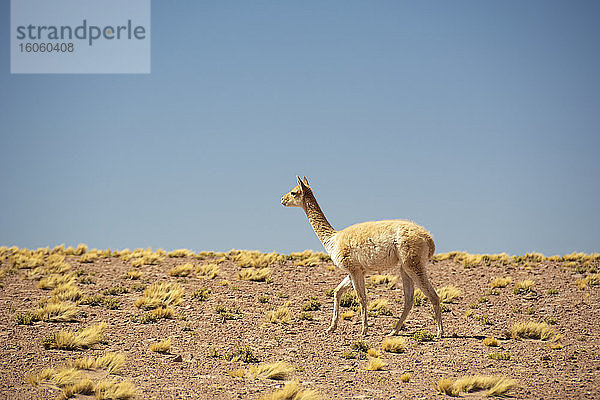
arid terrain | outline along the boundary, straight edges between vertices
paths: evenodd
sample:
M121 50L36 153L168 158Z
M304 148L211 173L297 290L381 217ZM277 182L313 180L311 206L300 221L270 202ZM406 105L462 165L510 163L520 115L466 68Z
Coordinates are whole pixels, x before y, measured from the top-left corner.
M351 296L346 296L341 311L345 313L333 335L325 334L334 307L331 291L345 277L325 256L309 251L291 256L233 251L226 253L175 251L94 251L81 246L76 249L55 248L33 251L5 247L0 250L1 375L0 399L109 398L162 399L257 399L276 391L291 380L300 384L295 399L384 399L451 398L438 389L439 381L472 375L504 377L510 384L506 396L522 399L600 399L600 304L599 255L576 254L550 258L534 253L524 256L474 256L462 253L437 254L429 267L430 280L439 289L445 287L443 339L430 338L436 332L430 303L418 297L399 338L404 339L397 353L382 350L382 343L402 309L403 293L398 271L389 271L389 276L367 278L369 301L387 298L372 309L367 337L360 336L360 317ZM73 361L88 356L98 358L110 353L124 356L124 365L111 366ZM74 332L97 326L98 340L81 335L70 341L57 331ZM170 338L170 345L163 353L149 350L151 345ZM533 321L530 334L519 331L514 324ZM488 388L470 393L455 393L462 397L485 397ZM73 386L89 377L88 383ZM80 365L67 371L67 365ZM269 375L269 367L278 373Z

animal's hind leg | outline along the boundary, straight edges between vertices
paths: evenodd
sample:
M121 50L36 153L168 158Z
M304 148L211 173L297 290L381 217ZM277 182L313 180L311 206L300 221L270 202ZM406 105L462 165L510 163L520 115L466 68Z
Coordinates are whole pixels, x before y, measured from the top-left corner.
M401 274L403 284L404 298L404 306L402 314L398 321L395 323L390 335L396 335L402 329L404 322L413 306L414 292L414 283L412 279L408 276L406 272L402 269Z
M366 336L367 330L367 301L365 283L364 274L361 272L352 272L350 275L354 288L357 292L358 298L361 304L362 322L362 329L361 334Z
M334 290L334 307L332 321L330 327L326 331L326 333L332 333L336 329L339 316L339 308L341 297L347 290L351 286L351 281L350 276L346 276L338 286Z
M417 265L416 270L407 270L407 272L417 285L421 289L428 299L432 304L434 308L435 315L435 319L437 324L437 337L441 338L443 334L443 330L441 314L441 310L440 301L439 297L431 284L426 274L426 272L422 266Z

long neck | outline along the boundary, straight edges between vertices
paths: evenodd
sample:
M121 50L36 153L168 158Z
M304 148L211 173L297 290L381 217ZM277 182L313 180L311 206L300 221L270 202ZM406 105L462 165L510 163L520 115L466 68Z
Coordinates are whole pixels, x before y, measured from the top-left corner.
M335 229L331 226L317 202L313 194L312 193L308 193L305 199L305 206L303 208L313 229L321 242L325 246L326 242L336 233Z

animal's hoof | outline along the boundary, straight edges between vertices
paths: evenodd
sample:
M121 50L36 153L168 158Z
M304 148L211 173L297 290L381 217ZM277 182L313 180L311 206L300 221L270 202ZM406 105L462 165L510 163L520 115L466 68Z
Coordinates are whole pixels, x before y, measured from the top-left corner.
M326 329L325 333L327 334L331 334L335 331L336 327L335 326L331 326L327 329Z

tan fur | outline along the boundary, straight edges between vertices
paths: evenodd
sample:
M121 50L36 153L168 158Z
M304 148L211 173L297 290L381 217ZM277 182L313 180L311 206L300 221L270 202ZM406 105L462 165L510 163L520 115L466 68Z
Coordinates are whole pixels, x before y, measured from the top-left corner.
M411 221L401 220L389 220L365 222L350 226L340 231L334 230L325 217L316 200L305 176L302 181L297 177L298 185L282 197L282 205L290 207L301 207L306 213L310 223L336 266L349 274L334 291L334 309L332 321L328 333L336 329L339 316L339 304L342 294L352 285L357 293L361 304L362 316L362 333L367 334L367 303L365 285L365 274L375 272L382 272L398 266L402 277L405 303L402 315L390 334L398 334L413 304L414 283L424 292L433 305L438 329L437 334L439 338L443 333L439 298L427 276L425 267L435 250L433 239L427 230Z

